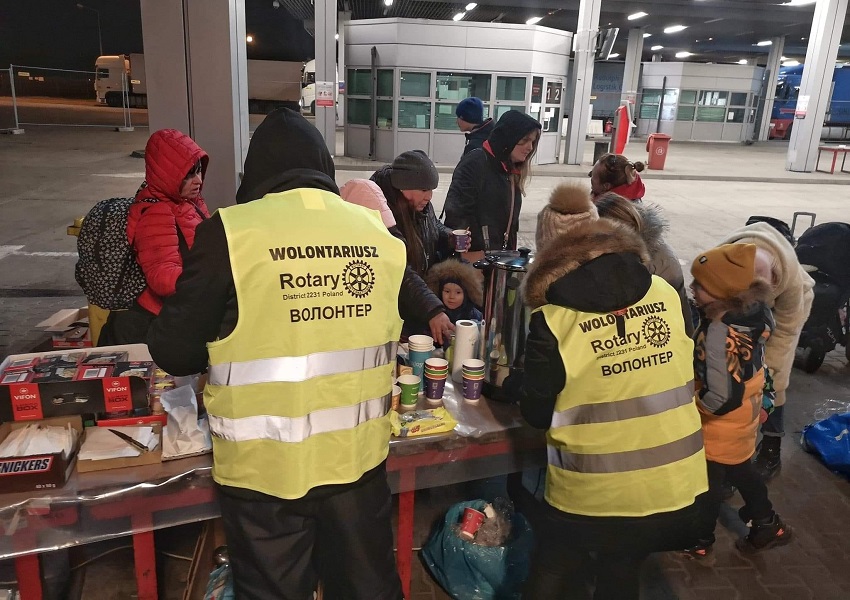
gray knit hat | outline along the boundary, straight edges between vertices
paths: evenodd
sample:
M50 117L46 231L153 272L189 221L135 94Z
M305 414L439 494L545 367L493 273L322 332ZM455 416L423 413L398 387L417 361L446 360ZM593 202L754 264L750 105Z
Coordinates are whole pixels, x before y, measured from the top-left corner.
M433 190L438 186L439 176L434 164L423 150L411 150L401 154L391 163L390 180L393 187L399 190Z
M548 205L542 209L538 215L535 239L538 252L550 241L580 223L598 220L597 210L590 197L590 190L584 185L572 182L565 182L558 185L552 192Z

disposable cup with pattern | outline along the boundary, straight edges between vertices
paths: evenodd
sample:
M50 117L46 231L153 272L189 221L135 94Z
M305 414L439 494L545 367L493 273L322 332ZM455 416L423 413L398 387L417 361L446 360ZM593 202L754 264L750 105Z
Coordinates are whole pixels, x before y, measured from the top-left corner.
M403 375L398 378L398 385L401 389L400 398L400 408L404 409L416 407L416 405L421 382L420 376L416 375Z

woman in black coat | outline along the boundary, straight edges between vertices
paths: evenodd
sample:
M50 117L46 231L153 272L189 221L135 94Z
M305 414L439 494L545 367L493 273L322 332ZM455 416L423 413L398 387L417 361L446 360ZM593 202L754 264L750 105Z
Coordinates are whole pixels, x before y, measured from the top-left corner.
M386 165L374 173L370 179L380 187L394 216L401 239L405 242L409 270L404 279L400 298L418 298L414 306L400 306L405 323L403 335L429 331L438 345L448 341L448 336L454 328L441 301L430 291L423 278L430 267L451 255L451 231L439 221L430 202L433 191L438 185L439 176L433 163L423 150L414 150L401 153L390 165Z
M530 166L537 148L541 127L540 123L524 113L511 110L502 115L490 136L483 146L464 155L455 170L445 204L446 224L450 229L470 229L472 238L470 248L465 258L472 261L482 257L485 250L516 249L520 210L525 187L530 176Z

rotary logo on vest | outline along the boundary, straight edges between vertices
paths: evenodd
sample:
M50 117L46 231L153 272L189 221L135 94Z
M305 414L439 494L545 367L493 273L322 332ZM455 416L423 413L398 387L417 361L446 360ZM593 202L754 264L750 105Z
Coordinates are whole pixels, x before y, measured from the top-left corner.
M363 298L369 295L374 287L376 278L373 270L369 264L360 260L353 260L347 264L340 274L307 273L302 275L295 275L291 273L279 273L280 287L284 290L308 290L302 292L286 293L282 295L282 300L295 300L326 297L338 297L343 296L343 289L351 296L355 298Z

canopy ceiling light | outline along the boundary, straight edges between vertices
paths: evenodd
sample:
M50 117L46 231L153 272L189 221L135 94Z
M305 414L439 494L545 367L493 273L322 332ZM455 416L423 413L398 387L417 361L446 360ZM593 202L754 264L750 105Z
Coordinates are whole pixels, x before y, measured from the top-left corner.
M620 56L619 53L613 53L608 55L608 59L616 58Z
M670 26L664 29L664 33L670 34L680 32L686 29L687 27L688 26L678 25L673 25L675 26Z
M739 61L738 59L738 64L743 65L749 64L748 63L747 59L740 59Z
M529 18L526 22L526 24L531 25L537 24L541 21L543 17L531 17L533 18Z
M652 52L653 51L655 51L663 49L665 47L662 45L655 45L651 47Z
M631 14L626 18L629 20L634 20L639 19L643 17L648 16L648 13L642 11Z
M460 13L456 13L453 17L453 21L459 21L463 19L466 13L464 12L458 12Z
M689 57L693 55L693 53L686 51L680 51L682 52L677 52L675 55L676 58L685 58Z
M652 34L650 33L643 33L643 38L647 38L652 36Z
M470 11L477 7L477 3L468 3L465 7L465 9L466 11Z
M755 44L757 46L763 47L764 46L768 46L772 45L772 41L770 40L762 40L764 41L760 41Z

